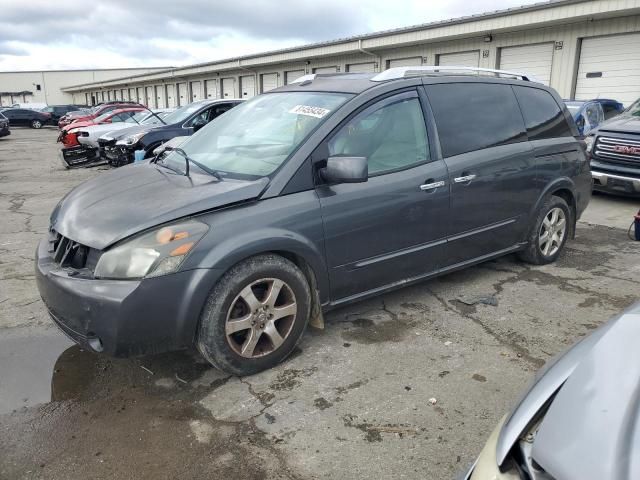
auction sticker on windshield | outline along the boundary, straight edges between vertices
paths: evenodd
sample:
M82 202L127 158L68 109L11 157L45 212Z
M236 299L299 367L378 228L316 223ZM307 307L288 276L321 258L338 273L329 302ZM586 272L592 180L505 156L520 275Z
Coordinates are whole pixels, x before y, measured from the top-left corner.
M304 115L318 118L322 118L330 112L330 110L324 108L302 105L297 105L288 112L300 115Z

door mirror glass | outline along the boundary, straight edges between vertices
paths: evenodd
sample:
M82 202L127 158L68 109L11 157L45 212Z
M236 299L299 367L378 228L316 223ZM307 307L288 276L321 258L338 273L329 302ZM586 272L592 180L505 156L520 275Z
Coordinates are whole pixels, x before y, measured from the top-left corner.
M343 156L339 157L332 157L328 158L326 167L320 170L321 176L329 183L337 184L340 183L360 183L368 181L368 159L365 157L352 157Z

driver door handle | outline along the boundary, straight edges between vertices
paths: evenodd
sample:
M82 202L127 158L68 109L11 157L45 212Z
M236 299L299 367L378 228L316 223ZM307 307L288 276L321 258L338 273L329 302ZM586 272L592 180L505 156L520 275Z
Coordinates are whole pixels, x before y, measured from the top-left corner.
M420 185L419 189L423 191L432 190L441 187L445 185L445 181L438 181L436 182L428 183Z
M475 174L471 174L469 175L463 176L454 178L454 182L457 183L466 183L470 182L477 177L476 176Z

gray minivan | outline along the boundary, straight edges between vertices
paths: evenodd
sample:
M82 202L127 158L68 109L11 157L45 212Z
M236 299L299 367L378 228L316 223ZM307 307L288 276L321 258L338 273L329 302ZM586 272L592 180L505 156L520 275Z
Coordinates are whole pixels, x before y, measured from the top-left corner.
M536 265L555 261L591 197L591 174L574 122L554 90L504 72L446 72L445 68L399 67L377 74L312 75L253 99L220 116L176 148L168 148L154 159L122 168L81 184L64 197L52 212L49 236L39 244L36 257L37 286L53 320L73 339L90 350L122 356L196 347L212 364L228 372L244 376L274 366L289 355L310 321L319 322L326 310L513 252Z

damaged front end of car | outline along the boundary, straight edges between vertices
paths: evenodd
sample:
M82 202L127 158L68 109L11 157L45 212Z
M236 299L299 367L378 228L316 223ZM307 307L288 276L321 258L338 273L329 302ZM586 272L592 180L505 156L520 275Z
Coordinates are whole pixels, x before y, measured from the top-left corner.
M572 479L593 480L607 478L629 480L640 478L640 351L637 347L637 339L640 334L640 302L604 325L543 368L511 414L503 419L491 436L474 465L463 479L468 480L545 480Z

